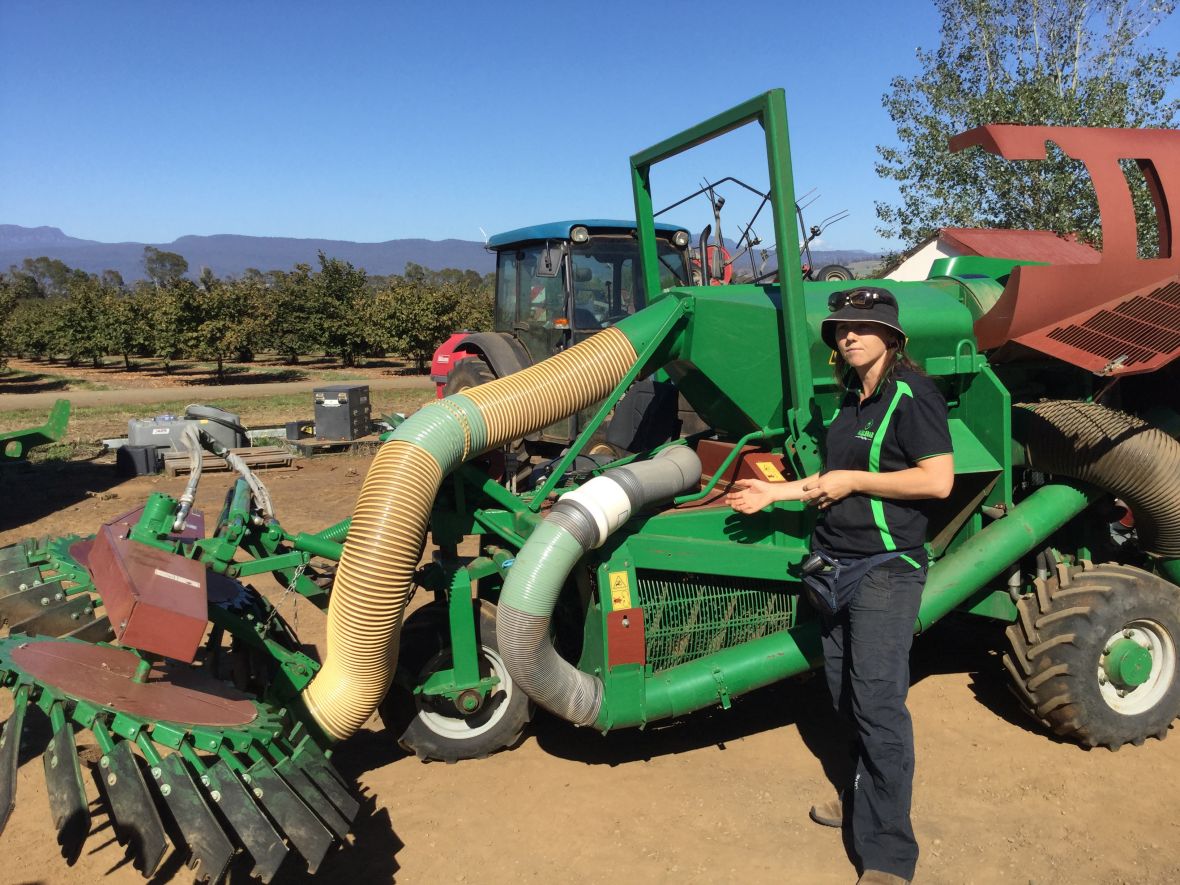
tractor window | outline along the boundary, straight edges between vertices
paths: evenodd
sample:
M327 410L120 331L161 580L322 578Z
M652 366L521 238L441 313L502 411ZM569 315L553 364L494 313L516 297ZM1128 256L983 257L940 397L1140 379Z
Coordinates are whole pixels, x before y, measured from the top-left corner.
M540 245L518 249L507 249L499 253L497 268L496 317L495 321L497 329L509 329L520 325L536 327L552 327L554 319L564 316L563 276L541 277L533 275L544 246Z
M495 314L494 325L497 330L510 330L517 321L518 259L516 250L506 250L499 253L497 260Z
M689 281L688 271L684 259L684 253L673 246L666 240L657 238L657 253L660 260L660 288L665 289L680 285L688 285Z
M611 324L643 307L645 303L638 273L638 241L630 236L596 235L585 243L571 245L574 279L575 312L574 325L581 330L595 330ZM684 278L685 268L683 255L665 240L659 240L659 253L661 260L661 284L664 288L679 284Z
M553 277L536 276L535 271L544 248L542 243L513 251L501 253L500 268L505 269L509 258L513 258L512 282L498 278L497 309L512 310L512 325L519 324L535 327L553 328L554 320L565 316L565 304L563 274ZM552 250L557 254L557 243Z

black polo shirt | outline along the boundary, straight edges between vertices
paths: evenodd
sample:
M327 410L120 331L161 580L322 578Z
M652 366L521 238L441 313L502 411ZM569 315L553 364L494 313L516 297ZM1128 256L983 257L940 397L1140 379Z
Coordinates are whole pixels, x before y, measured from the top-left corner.
M909 370L899 369L895 377L880 384L875 392L861 403L859 390L849 390L826 437L825 471L842 469L888 473L912 467L923 459L952 452L945 400L930 379ZM827 508L814 531L814 543L837 556L864 556L888 551L921 548L926 541L927 519L918 501L886 499L855 493Z

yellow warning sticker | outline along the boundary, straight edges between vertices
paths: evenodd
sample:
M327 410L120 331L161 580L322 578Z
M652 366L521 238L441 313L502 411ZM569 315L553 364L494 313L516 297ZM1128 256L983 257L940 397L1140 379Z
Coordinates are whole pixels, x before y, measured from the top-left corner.
M612 610L616 611L632 608L631 591L628 572L623 571L609 573L609 581L611 594Z
M755 466L763 474L768 481L773 482L784 482L785 480L781 473L771 461L758 461Z

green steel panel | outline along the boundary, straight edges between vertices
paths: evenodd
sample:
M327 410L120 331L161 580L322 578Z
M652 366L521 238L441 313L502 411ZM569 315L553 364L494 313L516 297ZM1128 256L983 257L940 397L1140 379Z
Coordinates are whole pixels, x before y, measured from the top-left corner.
M953 447L955 474L1000 472L1002 467L960 418L949 418L949 425Z
M964 603L964 607L969 613L1010 623L1015 621L1018 615L1018 611L1007 589L990 591L986 589Z
M989 504L1003 503L1010 506L1012 502L1012 434L1011 399L1007 389L990 367L984 366L978 373L968 378L959 396L958 407L951 412L951 417L963 423L979 443L997 463L1002 473L1001 480L985 502ZM956 445L956 471L960 470L958 462L958 449Z

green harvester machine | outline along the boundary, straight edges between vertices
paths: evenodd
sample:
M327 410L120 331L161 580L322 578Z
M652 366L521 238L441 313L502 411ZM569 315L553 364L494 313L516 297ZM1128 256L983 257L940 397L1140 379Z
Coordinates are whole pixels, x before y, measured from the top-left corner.
M817 513L799 503L781 503L751 516L735 515L723 502L724 487L736 477L792 478L817 471L840 396L819 331L829 293L848 283L804 281L800 268L784 94L776 89L631 157L646 291L661 291L650 178L653 165L744 125L764 131L779 269L778 284L671 288L638 312L528 368L430 403L393 430L372 461L352 518L315 533L289 533L275 518L264 485L244 467L211 528L191 510L191 488L179 500L160 494L91 535L29 541L0 550L0 611L10 632L0 643L0 676L14 703L0 743L0 826L14 807L19 745L42 733L51 817L67 862L77 857L91 824L77 735L98 748L87 763L117 833L143 874L151 876L172 843L205 878L220 880L234 857L265 882L287 861L315 871L348 830L359 805L332 763L332 753L380 709L390 738L424 759L458 761L514 746L537 704L569 722L607 732L731 703L734 697L817 666L818 616L800 593L799 570ZM925 281L893 284L914 357L947 396L957 478L950 498L931 504L930 571L916 629L924 632L954 610L1005 624L1011 648L1003 661L1019 699L1048 729L1090 747L1163 738L1180 710L1177 647L1180 629L1180 412L1180 261L1169 206L1180 206L1180 133L989 126L957 136L951 148L981 147L1014 160L1043 159L1047 140L1087 163L1103 214L1104 251L1093 265L1057 266L975 257L940 260ZM654 374L675 384L709 429L605 464L570 468L635 380ZM510 492L496 477L494 454L502 447L587 408L594 415L536 488ZM266 573L327 611L327 646L322 662L306 655L291 627L249 582ZM1118 161L1135 158L1155 199L1161 230L1157 257L1138 258L1130 193ZM415 588L431 599L404 617ZM459 556L460 543L477 536L478 555Z

